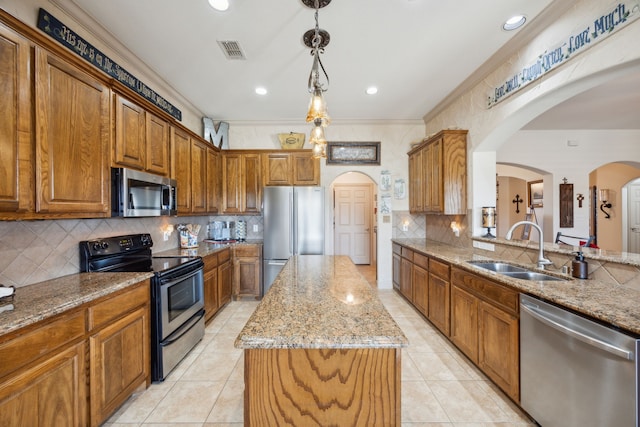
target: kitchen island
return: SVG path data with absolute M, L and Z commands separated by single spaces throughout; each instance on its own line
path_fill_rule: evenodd
M 244 349 L 244 366 L 245 386 L 244 413 L 245 425 L 323 425 L 400 426 L 400 408 L 401 348 L 408 346 L 408 340 L 384 307 L 373 289 L 359 273 L 347 256 L 295 256 L 289 260 L 237 338 L 234 346 Z

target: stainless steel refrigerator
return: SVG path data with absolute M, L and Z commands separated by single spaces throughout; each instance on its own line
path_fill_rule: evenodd
M 265 187 L 263 194 L 264 244 L 263 249 L 264 262 L 263 275 L 263 296 L 269 289 L 273 281 L 290 257 L 294 255 L 324 255 L 324 187 L 308 187 Z

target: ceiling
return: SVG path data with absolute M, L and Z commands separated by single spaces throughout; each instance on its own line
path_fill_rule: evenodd
M 311 51 L 301 42 L 304 32 L 315 27 L 314 10 L 306 7 L 300 0 L 230 0 L 231 6 L 226 12 L 216 12 L 203 0 L 176 1 L 172 0 L 57 0 L 72 15 L 78 15 L 78 9 L 91 17 L 205 115 L 216 120 L 239 121 L 277 121 L 304 120 L 308 103 L 307 81 L 312 63 Z M 545 7 L 562 0 L 462 0 L 452 1 L 430 0 L 335 0 L 319 11 L 319 27 L 329 32 L 330 40 L 322 59 L 330 78 L 330 86 L 325 95 L 332 120 L 420 120 L 520 31 L 524 30 Z M 218 44 L 219 39 L 237 41 L 246 55 L 246 60 L 228 60 Z M 528 24 L 522 29 L 511 32 L 502 31 L 501 25 L 506 19 L 517 13 L 528 16 Z M 380 89 L 375 96 L 367 95 L 364 90 L 372 84 Z M 259 96 L 253 91 L 258 85 L 267 88 L 268 95 Z M 90 31 L 96 23 L 87 23 Z
M 548 110 L 526 125 L 523 129 L 530 130 L 594 129 L 640 129 L 640 71 L 633 71 L 622 77 L 615 77 L 607 82 L 579 94 L 563 102 Z
M 176 1 L 172 0 L 55 0 L 72 15 L 90 17 L 87 27 L 101 26 L 131 52 L 123 52 L 115 42 L 111 47 L 125 56 L 135 55 L 205 116 L 226 121 L 303 121 L 308 103 L 307 82 L 312 62 L 309 49 L 302 43 L 302 34 L 315 26 L 314 11 L 298 0 L 230 0 L 231 6 L 226 12 L 218 12 L 209 7 L 207 0 Z M 463 0 L 451 1 L 429 0 L 335 0 L 319 11 L 319 26 L 330 33 L 330 42 L 321 58 L 330 78 L 329 88 L 325 96 L 333 122 L 369 120 L 420 120 L 440 104 L 465 81 L 473 81 L 478 69 L 486 70 L 488 62 L 496 61 L 497 53 L 509 41 L 523 40 L 542 15 L 557 16 L 568 5 L 562 0 Z M 640 129 L 640 72 L 599 86 L 562 103 L 530 122 L 524 129 Z M 237 41 L 247 59 L 227 60 L 217 41 Z M 529 18 L 523 29 L 509 32 L 500 29 L 505 19 L 520 12 Z M 375 96 L 367 95 L 364 90 L 373 84 L 380 89 Z M 253 92 L 257 86 L 265 87 L 269 93 L 261 97 Z M 162 89 L 154 88 L 163 96 Z

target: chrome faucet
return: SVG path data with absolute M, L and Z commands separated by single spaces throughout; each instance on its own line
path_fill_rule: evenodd
M 538 231 L 539 235 L 539 251 L 537 263 L 538 268 L 544 270 L 545 265 L 551 265 L 554 263 L 548 259 L 544 257 L 543 246 L 543 235 L 541 227 L 537 224 L 533 222 L 529 221 L 519 221 L 512 225 L 507 232 L 505 237 L 507 240 L 511 240 L 514 229 L 521 225 L 525 225 L 527 224 L 532 226 Z

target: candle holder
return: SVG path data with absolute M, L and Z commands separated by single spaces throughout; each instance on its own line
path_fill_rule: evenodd
M 482 227 L 487 229 L 487 233 L 481 237 L 490 238 L 497 238 L 491 233 L 491 229 L 496 227 L 496 207 L 482 207 Z

